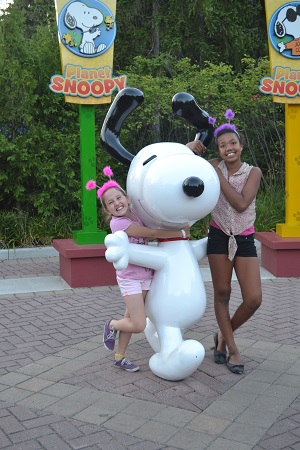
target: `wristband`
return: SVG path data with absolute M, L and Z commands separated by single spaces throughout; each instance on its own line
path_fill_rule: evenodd
M 184 229 L 179 230 L 181 231 L 183 239 L 184 238 L 186 238 L 186 233 Z

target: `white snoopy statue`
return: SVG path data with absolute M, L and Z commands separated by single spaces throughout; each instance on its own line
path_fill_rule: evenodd
M 207 238 L 191 241 L 183 239 L 159 241 L 157 245 L 141 245 L 129 243 L 126 233 L 121 230 L 113 234 L 108 234 L 105 239 L 106 251 L 106 259 L 113 264 L 116 269 L 123 270 L 130 263 L 154 269 L 154 277 L 146 299 L 147 326 L 144 333 L 155 354 L 149 359 L 149 367 L 154 374 L 166 380 L 181 380 L 191 375 L 202 363 L 205 353 L 203 345 L 196 340 L 191 339 L 183 340 L 183 333 L 201 318 L 206 308 L 206 293 L 198 262 L 206 256 Z M 218 177 L 212 166 L 201 157 L 195 155 L 187 146 L 177 143 L 165 142 L 148 145 L 134 156 L 121 145 L 119 136 L 124 119 L 144 100 L 143 93 L 136 88 L 125 88 L 118 93 L 106 116 L 101 132 L 101 143 L 107 151 L 125 165 L 130 165 L 127 180 L 127 192 L 134 208 L 146 226 L 155 228 L 180 229 L 186 225 L 190 226 L 210 213 L 218 201 L 220 190 Z M 212 134 L 212 127 L 208 122 L 208 114 L 197 105 L 193 97 L 186 93 L 180 93 L 173 97 L 173 109 L 180 117 L 193 124 L 197 122 L 198 136 L 210 141 Z

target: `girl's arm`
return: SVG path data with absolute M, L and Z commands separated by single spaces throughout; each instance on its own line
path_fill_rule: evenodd
M 250 172 L 248 179 L 241 193 L 238 193 L 228 182 L 223 175 L 219 169 L 217 169 L 217 173 L 219 177 L 221 190 L 228 201 L 232 207 L 241 213 L 247 209 L 256 196 L 259 188 L 262 174 L 260 169 L 257 167 L 253 167 Z
M 186 144 L 186 146 L 196 154 L 199 156 L 203 156 L 204 152 L 205 152 L 206 148 L 202 142 L 198 140 L 194 140 Z M 216 168 L 218 164 L 221 160 L 220 158 L 215 158 L 207 161 L 212 164 L 212 165 L 216 170 Z
M 138 238 L 139 237 L 153 239 L 162 238 L 160 239 L 169 238 L 180 238 L 184 237 L 189 238 L 190 236 L 190 227 L 188 226 L 181 228 L 185 233 L 185 237 L 181 230 L 172 230 L 154 229 L 139 225 L 135 224 L 131 224 L 124 232 L 130 237 L 134 237 Z

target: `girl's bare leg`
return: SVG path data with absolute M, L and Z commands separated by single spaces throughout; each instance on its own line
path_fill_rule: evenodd
M 118 345 L 117 346 L 116 354 L 121 355 L 125 355 L 125 353 L 129 344 L 132 334 L 131 332 L 121 331 L 119 333 Z M 124 316 L 124 318 L 129 318 L 129 316 L 127 308 L 126 308 Z
M 233 333 L 251 317 L 261 304 L 262 298 L 261 283 L 258 258 L 254 257 L 236 257 L 233 264 L 229 261 L 227 255 L 213 255 L 209 255 L 209 260 L 211 269 L 215 295 L 215 312 L 217 321 L 222 335 L 218 334 L 218 350 L 224 353 L 227 344 L 231 364 L 241 364 L 240 354 L 234 340 Z M 233 265 L 234 267 L 241 290 L 243 300 L 231 319 L 229 313 L 230 288 L 232 271 Z M 230 321 L 230 328 L 229 325 L 228 317 Z M 221 258 L 225 256 L 225 260 Z M 228 278 L 230 273 L 230 281 Z
M 123 319 L 117 320 L 111 320 L 110 325 L 113 329 L 119 331 L 119 336 L 117 348 L 117 354 L 121 355 L 125 355 L 126 351 L 132 335 L 132 333 L 139 333 L 144 331 L 146 324 L 146 316 L 144 303 L 146 295 L 148 291 L 143 291 L 143 294 L 137 294 L 126 296 L 124 298 L 126 306 L 125 314 Z
M 231 320 L 232 327 L 233 331 L 237 330 L 242 325 L 250 319 L 251 317 L 260 306 L 262 301 L 262 294 L 259 261 L 257 257 L 236 257 L 234 266 L 238 281 L 240 285 L 243 300 L 241 304 L 235 312 Z
M 227 254 L 210 254 L 208 257 L 212 278 L 214 290 L 214 306 L 216 318 L 220 329 L 221 334 L 218 334 L 218 350 L 224 354 L 226 351 L 226 345 L 227 345 L 231 364 L 241 364 L 241 359 L 240 354 L 234 339 L 233 332 L 229 310 L 229 303 L 231 291 L 231 281 L 234 262 L 229 260 Z

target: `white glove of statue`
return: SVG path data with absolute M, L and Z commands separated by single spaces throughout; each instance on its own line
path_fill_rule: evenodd
M 107 248 L 105 255 L 107 261 L 113 263 L 115 269 L 120 270 L 124 270 L 128 266 L 129 260 L 129 242 L 127 234 L 123 231 L 119 230 L 113 234 L 108 234 L 105 238 L 104 243 Z

